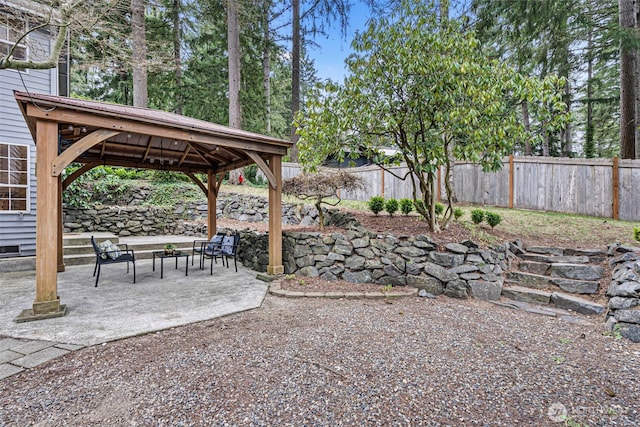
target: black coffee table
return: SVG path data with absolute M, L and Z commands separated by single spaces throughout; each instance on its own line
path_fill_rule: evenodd
M 153 271 L 155 271 L 155 261 L 156 257 L 160 258 L 161 270 L 161 280 L 163 277 L 163 262 L 165 258 L 175 258 L 175 268 L 178 269 L 178 258 L 185 257 L 186 259 L 185 272 L 185 276 L 188 276 L 188 261 L 189 255 L 187 252 L 175 251 L 171 253 L 167 253 L 163 251 L 153 251 Z

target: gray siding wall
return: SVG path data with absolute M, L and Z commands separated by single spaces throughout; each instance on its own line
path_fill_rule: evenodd
M 0 212 L 0 246 L 10 246 L 19 245 L 19 256 L 30 256 L 35 255 L 36 228 L 36 182 L 35 171 L 36 151 L 34 142 L 23 117 L 13 96 L 13 90 L 26 91 L 36 93 L 57 94 L 57 70 L 30 70 L 22 73 L 12 70 L 0 70 L 0 142 L 29 146 L 30 173 L 29 186 L 30 195 L 29 212 L 22 214 Z M 46 33 L 33 33 L 31 37 L 40 38 L 36 42 L 41 46 L 48 45 L 46 38 Z

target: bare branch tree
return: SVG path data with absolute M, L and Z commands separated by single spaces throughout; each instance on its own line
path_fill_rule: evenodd
M 318 212 L 320 229 L 324 230 L 324 216 L 321 205 L 326 204 L 332 206 L 336 206 L 341 200 L 340 191 L 345 191 L 349 192 L 359 190 L 365 187 L 361 177 L 344 171 L 333 172 L 333 171 L 326 170 L 317 174 L 302 174 L 292 178 L 283 180 L 283 194 L 292 195 L 304 200 L 314 200 L 314 205 Z M 329 202 L 328 198 L 334 198 L 338 200 L 334 202 Z

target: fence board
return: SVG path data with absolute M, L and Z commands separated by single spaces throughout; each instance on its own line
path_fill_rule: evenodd
M 453 170 L 454 191 L 458 202 L 506 207 L 509 206 L 509 179 L 511 173 L 513 178 L 513 208 L 563 212 L 610 218 L 613 214 L 613 159 L 586 159 L 539 157 L 513 157 L 513 172 L 509 168 L 509 159 L 504 159 L 504 168 L 498 172 L 486 173 L 477 165 L 461 162 L 456 164 Z M 376 166 L 347 169 L 363 177 L 367 190 L 342 195 L 344 199 L 367 201 L 371 196 L 384 194 L 385 198 L 412 198 L 412 187 L 409 179 L 402 180 Z M 619 219 L 640 222 L 640 160 L 619 160 Z M 301 172 L 298 164 L 286 163 L 283 167 L 283 177 L 290 178 Z M 404 165 L 390 168 L 395 175 L 403 176 L 408 170 Z M 444 172 L 441 181 L 441 193 L 445 198 L 444 181 Z
M 619 192 L 620 205 L 619 210 L 619 218 L 625 220 L 640 221 L 640 160 L 620 160 L 619 163 L 620 185 Z

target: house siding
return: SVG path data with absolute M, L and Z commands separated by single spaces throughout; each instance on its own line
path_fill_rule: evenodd
M 13 96 L 13 91 L 16 90 L 57 95 L 58 82 L 56 70 L 30 70 L 22 73 L 12 70 L 0 70 L 0 142 L 5 143 L 29 146 L 29 212 L 19 213 L 0 212 L 0 247 L 11 246 L 19 246 L 19 252 L 0 256 L 30 256 L 35 255 L 36 243 L 36 180 L 35 171 L 36 151 L 34 142 L 20 110 Z M 38 32 L 30 36 L 47 40 L 47 32 Z

